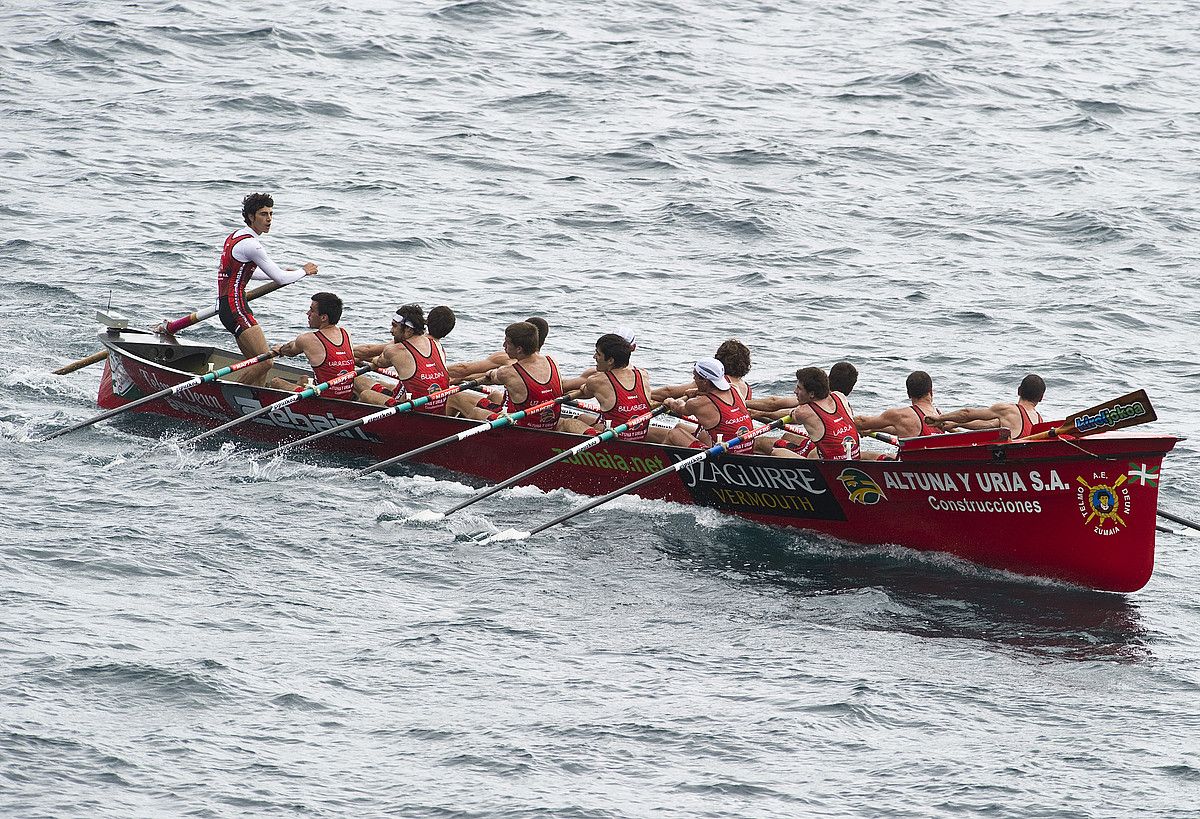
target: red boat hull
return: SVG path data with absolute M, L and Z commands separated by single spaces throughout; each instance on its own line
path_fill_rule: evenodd
M 900 461 L 822 461 L 727 455 L 702 462 L 642 487 L 640 497 L 706 506 L 764 524 L 805 528 L 861 544 L 895 544 L 915 549 L 945 552 L 982 565 L 1020 574 L 1062 580 L 1105 591 L 1128 592 L 1143 588 L 1153 569 L 1159 466 L 1177 439 L 1169 436 L 1129 436 L 1110 433 L 1072 442 L 1056 439 L 1024 443 L 957 446 L 909 453 Z M 110 409 L 193 377 L 213 348 L 135 341 L 107 334 L 101 338 L 110 352 L 97 401 Z M 546 490 L 562 487 L 587 496 L 607 493 L 696 452 L 651 444 L 610 441 L 535 474 L 527 483 Z M 581 441 L 577 436 L 507 426 L 474 439 L 471 444 L 445 446 L 426 453 L 421 462 L 490 481 L 501 481 Z M 473 426 L 472 422 L 411 411 L 319 440 L 314 449 L 382 460 Z M 280 391 L 211 382 L 137 409 L 211 428 L 287 396 Z M 378 411 L 378 407 L 314 396 L 234 428 L 238 437 L 277 445 Z

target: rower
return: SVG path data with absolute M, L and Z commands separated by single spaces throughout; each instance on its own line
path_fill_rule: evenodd
M 1031 434 L 1034 426 L 1042 421 L 1042 417 L 1036 408 L 1044 396 L 1046 386 L 1044 380 L 1037 374 L 1027 374 L 1018 387 L 1018 401 L 1014 403 L 1003 402 L 984 408 L 966 408 L 944 414 L 928 416 L 927 421 L 943 429 L 957 427 L 968 429 L 1007 428 L 1013 440 L 1026 437 Z
M 391 329 L 394 342 L 388 345 L 371 361 L 377 369 L 392 367 L 401 384 L 394 397 L 390 396 L 377 381 L 361 376 L 355 382 L 359 402 L 393 406 L 400 401 L 424 397 L 447 388 L 450 382 L 445 363 L 444 353 L 439 342 L 428 334 L 423 310 L 419 304 L 407 304 L 398 308 L 392 318 Z M 445 396 L 429 401 L 420 411 L 441 414 L 445 403 Z M 361 357 L 362 348 L 356 348 L 355 353 Z
M 492 369 L 513 363 L 514 359 L 501 349 L 480 360 L 450 364 L 447 369 L 453 381 L 473 380 L 478 376 Z M 542 317 L 528 317 L 525 322 L 534 325 L 537 330 L 538 341 L 537 346 L 539 351 L 544 344 L 549 331 L 548 323 Z
M 853 418 L 856 428 L 861 432 L 885 432 L 901 438 L 906 438 L 941 434 L 945 431 L 929 424 L 926 420 L 926 416 L 937 416 L 939 412 L 933 403 L 933 388 L 931 376 L 926 371 L 914 371 L 906 378 L 906 390 L 911 403 L 907 406 L 897 407 L 886 410 L 876 416 L 857 415 Z
M 426 318 L 427 333 L 439 342 L 449 335 L 456 325 L 456 317 L 450 306 L 440 305 L 431 309 Z
M 272 224 L 274 200 L 269 194 L 253 193 L 243 198 L 242 213 L 246 226 L 233 232 L 225 239 L 218 268 L 218 315 L 222 324 L 234 337 L 242 354 L 248 358 L 268 352 L 269 347 L 264 332 L 251 311 L 245 296 L 246 285 L 252 279 L 270 279 L 283 286 L 318 272 L 318 266 L 308 261 L 298 270 L 281 268 L 268 257 L 259 239 L 269 232 Z M 247 368 L 230 380 L 256 386 L 266 385 L 272 364 L 265 361 Z
M 719 442 L 743 435 L 751 429 L 751 416 L 741 395 L 726 377 L 723 364 L 715 358 L 697 360 L 693 369 L 693 381 L 697 394 L 691 399 L 669 398 L 663 402 L 675 414 L 695 417 L 699 425 L 694 435 L 687 430 L 690 425 L 679 424 L 669 432 L 667 443 L 687 447 L 709 447 Z M 740 442 L 729 450 L 735 453 L 749 453 L 753 447 L 753 440 Z
M 744 378 L 751 368 L 751 354 L 747 346 L 738 339 L 732 338 L 726 340 L 718 347 L 714 356 L 724 367 L 726 378 L 745 402 L 753 399 L 753 388 Z M 662 401 L 668 398 L 680 398 L 691 397 L 697 394 L 694 382 L 687 383 L 655 388 L 651 396 L 654 401 Z
M 313 295 L 307 315 L 308 327 L 314 331 L 299 334 L 294 340 L 275 346 L 274 351 L 278 356 L 296 356 L 302 354 L 306 357 L 314 372 L 317 383 L 325 383 L 340 375 L 355 371 L 355 360 L 349 332 L 337 326 L 343 311 L 343 302 L 337 295 L 327 292 L 320 292 Z M 332 385 L 321 394 L 325 397 L 347 400 L 353 398 L 353 378 Z M 276 376 L 269 384 L 273 389 L 296 390 L 296 384 Z
M 797 384 L 794 391 L 798 403 L 790 409 L 781 409 L 767 416 L 773 419 L 789 415 L 804 426 L 807 438 L 813 443 L 812 450 L 804 455 L 787 447 L 774 447 L 770 454 L 780 457 L 805 457 L 829 460 L 854 460 L 860 457 L 860 438 L 852 420 L 851 409 L 843 393 L 830 390 L 828 375 L 818 367 L 806 367 L 796 371 Z
M 504 333 L 503 352 L 513 363 L 495 367 L 480 375 L 477 380 L 504 387 L 506 393 L 502 410 L 506 413 L 513 413 L 564 395 L 558 368 L 553 359 L 540 353 L 540 337 L 538 328 L 532 323 L 523 321 L 508 325 Z M 479 404 L 488 397 L 476 391 L 464 391 L 451 396 L 446 405 L 446 414 L 482 421 L 495 419 L 499 410 L 492 410 Z M 516 422 L 517 426 L 548 430 L 560 428 L 560 406 L 556 404 Z
M 858 372 L 854 365 L 846 361 L 840 361 L 832 365 L 828 374 L 830 390 L 848 397 L 852 392 L 858 380 Z
M 600 336 L 596 343 L 594 355 L 595 367 L 593 374 L 583 377 L 579 389 L 581 398 L 595 398 L 599 406 L 599 414 L 585 414 L 573 419 L 562 419 L 561 426 L 563 431 L 579 434 L 594 435 L 604 427 L 614 428 L 650 410 L 648 379 L 644 370 L 631 366 L 629 362 L 635 345 L 619 334 L 610 333 Z M 617 433 L 620 440 L 666 443 L 668 430 L 645 424 Z

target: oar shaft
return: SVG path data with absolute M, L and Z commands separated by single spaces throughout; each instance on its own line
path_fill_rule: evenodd
M 176 395 L 191 388 L 268 359 L 274 356 L 272 351 L 221 369 L 160 390 L 152 394 L 115 408 L 111 409 L 70 427 L 59 430 L 42 437 L 43 442 L 78 430 L 168 396 Z
M 556 455 L 496 485 L 482 489 L 467 499 L 444 512 L 444 516 L 448 516 L 464 508 L 518 483 L 528 477 L 552 465 L 589 449 L 601 443 L 617 437 L 621 432 L 648 424 L 652 418 L 666 411 L 666 405 L 661 405 L 652 411 L 636 417 L 625 423 L 599 434 Z
M 482 433 L 513 424 L 530 414 L 536 413 L 558 404 L 572 400 L 576 395 L 572 393 L 520 410 L 480 424 L 467 430 L 454 434 L 364 468 L 357 474 L 361 476 L 385 468 L 393 464 L 405 461 L 445 445 L 458 442 Z
M 172 335 L 183 329 L 212 317 L 217 314 L 218 308 L 215 306 L 195 311 L 185 316 L 169 321 L 165 321 L 157 328 L 155 332 L 164 332 Z M 108 355 L 108 350 L 101 350 L 84 358 L 51 372 L 56 375 L 65 375 L 106 359 Z M 250 301 L 285 286 L 274 281 L 246 293 L 245 299 Z
M 751 440 L 773 429 L 776 429 L 791 421 L 790 416 L 785 416 L 772 422 L 753 429 L 743 435 L 718 444 L 642 478 L 631 484 L 613 491 L 599 498 L 594 499 L 531 530 L 528 535 L 532 536 L 609 501 L 668 475 L 678 472 L 699 461 L 726 453 L 731 448 L 742 442 Z
M 84 358 L 53 371 L 52 374 L 57 375 L 63 375 L 68 374 L 103 360 L 108 357 L 108 351 L 105 349 L 96 352 Z
M 1200 530 L 1200 523 L 1198 523 L 1166 511 L 1159 510 L 1157 513 L 1159 516 L 1176 523 L 1193 529 Z
M 268 413 L 284 408 L 301 400 L 318 395 L 330 386 L 342 383 L 371 370 L 373 366 L 368 364 L 360 366 L 353 371 L 344 373 L 316 386 L 309 386 L 300 392 L 273 403 L 188 439 L 184 443 L 193 444 Z
M 164 323 L 163 328 L 164 332 L 174 335 L 181 330 L 217 315 L 218 310 L 216 306 L 206 308 L 195 311 L 187 315 Z M 273 281 L 245 293 L 245 301 L 251 301 L 279 289 L 285 285 Z
M 328 436 L 355 429 L 386 417 L 406 412 L 421 407 L 433 400 L 478 386 L 479 381 L 467 381 L 449 388 L 387 408 L 355 420 L 310 435 L 292 442 L 286 443 L 266 453 L 264 457 L 270 457 L 279 455 L 294 448 L 309 444 Z

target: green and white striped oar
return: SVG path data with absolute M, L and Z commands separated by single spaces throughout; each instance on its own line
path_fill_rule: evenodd
M 278 355 L 273 352 L 267 352 L 181 383 L 136 400 L 132 402 L 99 414 L 87 420 L 49 434 L 40 438 L 42 442 L 70 433 L 168 396 L 176 395 L 201 384 L 213 381 L 224 376 L 270 359 Z
M 314 433 L 292 442 L 286 443 L 266 453 L 263 457 L 270 457 L 282 454 L 287 451 L 313 442 L 324 437 L 360 427 L 390 416 L 416 409 L 440 397 L 452 395 L 479 385 L 480 381 L 468 381 L 379 411 L 344 424 Z
M 614 439 L 622 432 L 648 424 L 653 418 L 667 410 L 666 405 L 660 405 L 651 411 L 635 417 L 625 423 L 592 437 L 496 485 L 482 489 L 466 500 L 445 511 L 441 516 L 443 518 L 515 484 L 556 463 L 585 451 L 603 442 Z M 429 518 L 435 520 L 440 518 Z
M 512 413 L 504 415 L 442 439 L 382 461 L 360 471 L 357 475 L 361 476 L 411 458 L 447 444 L 465 440 L 476 435 L 509 425 L 527 416 L 544 410 L 556 405 L 570 401 L 577 397 L 577 392 L 572 392 Z
M 299 392 L 214 428 L 184 441 L 183 444 L 193 444 L 268 413 L 291 405 L 301 400 L 318 395 L 331 386 L 345 382 L 374 369 L 372 364 L 364 364 L 352 371 L 343 373 L 323 383 L 314 386 L 310 386 Z

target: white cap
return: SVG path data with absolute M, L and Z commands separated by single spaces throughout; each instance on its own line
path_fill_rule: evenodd
M 617 326 L 612 333 L 622 338 L 634 349 L 636 349 L 636 336 L 633 330 L 627 326 Z
M 392 318 L 392 322 L 399 324 L 408 326 L 411 329 L 416 329 L 415 325 L 401 314 L 400 311 L 396 311 Z
M 719 390 L 729 390 L 731 386 L 725 375 L 724 365 L 718 360 L 714 358 L 705 358 L 697 361 L 694 366 L 694 374 L 708 381 Z

